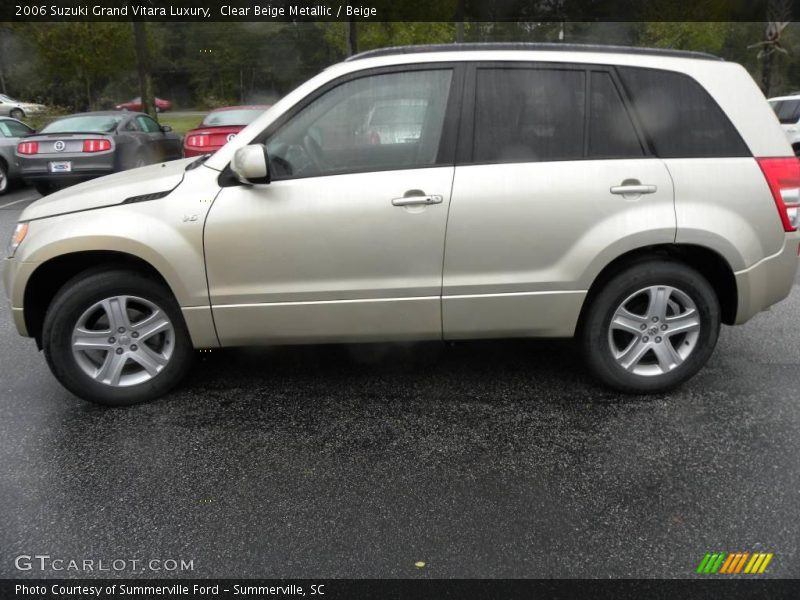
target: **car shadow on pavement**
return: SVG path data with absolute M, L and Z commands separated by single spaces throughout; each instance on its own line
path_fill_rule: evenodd
M 591 378 L 572 340 L 494 340 L 450 343 L 427 342 L 415 343 L 293 346 L 224 349 L 198 352 L 197 361 L 190 375 L 175 395 L 208 396 L 225 403 L 239 402 L 247 399 L 267 401 L 286 395 L 305 394 L 310 398 L 347 399 L 365 397 L 389 399 L 393 397 L 429 401 L 463 400 L 469 398 L 479 401 L 502 398 L 528 402 L 568 403 L 585 401 L 611 403 L 641 401 L 643 397 L 619 394 L 600 385 Z

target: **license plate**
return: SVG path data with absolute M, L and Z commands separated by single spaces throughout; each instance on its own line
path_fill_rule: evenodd
M 71 161 L 57 161 L 49 163 L 50 171 L 52 173 L 56 173 L 71 172 Z

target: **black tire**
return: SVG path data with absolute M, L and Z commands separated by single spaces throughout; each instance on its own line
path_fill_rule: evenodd
M 19 120 L 24 119 L 25 115 L 22 109 L 17 108 L 10 110 L 9 115 L 10 117 Z
M 42 196 L 46 196 L 54 191 L 52 184 L 44 182 L 37 182 L 33 184 L 33 185 L 37 192 Z
M 5 162 L 0 158 L 0 195 L 7 193 L 11 187 L 10 182 L 8 175 L 8 168 Z
M 155 280 L 135 271 L 121 269 L 117 270 L 96 271 L 76 276 L 61 288 L 48 309 L 44 323 L 42 340 L 44 352 L 48 365 L 55 376 L 66 388 L 80 398 L 106 406 L 127 406 L 156 399 L 169 391 L 183 379 L 191 365 L 194 354 L 189 335 L 179 307 L 169 290 Z M 162 369 L 145 382 L 124 386 L 115 386 L 97 381 L 84 371 L 72 351 L 72 333 L 82 315 L 94 304 L 107 298 L 124 295 L 137 297 L 150 302 L 165 313 L 171 323 L 174 332 L 170 357 Z M 137 364 L 131 361 L 126 364 L 136 368 Z M 138 350 L 133 346 L 127 346 L 131 350 Z
M 634 394 L 650 394 L 668 391 L 687 381 L 703 367 L 713 353 L 719 335 L 721 315 L 718 298 L 709 283 L 700 273 L 680 262 L 649 260 L 631 266 L 615 276 L 591 299 L 577 336 L 589 368 L 599 380 L 618 391 Z M 655 327 L 642 332 L 641 338 L 625 330 L 610 332 L 611 322 L 617 310 L 628 300 L 641 303 L 646 295 L 639 297 L 637 293 L 652 286 L 669 286 L 682 292 L 693 304 L 699 328 L 696 334 L 676 334 L 669 338 L 658 330 L 662 326 L 669 328 L 666 323 L 651 323 Z M 635 373 L 625 369 L 616 359 L 611 345 L 625 346 L 628 340 L 633 344 L 648 342 L 653 349 L 644 351 L 640 362 L 632 366 L 640 370 L 662 370 L 656 374 Z M 665 372 L 658 360 L 654 344 L 657 339 L 661 343 L 669 343 L 676 352 L 686 351 L 681 344 L 690 348 L 683 361 Z M 643 323 L 636 327 L 652 327 Z M 647 309 L 641 314 L 650 314 Z

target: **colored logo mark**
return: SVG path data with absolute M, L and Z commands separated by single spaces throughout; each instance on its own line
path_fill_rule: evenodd
M 697 568 L 696 573 L 701 574 L 759 574 L 764 573 L 768 565 L 774 556 L 773 553 L 706 553 L 703 559 Z

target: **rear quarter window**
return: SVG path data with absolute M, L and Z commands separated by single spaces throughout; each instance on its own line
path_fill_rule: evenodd
M 630 67 L 619 67 L 618 71 L 631 99 L 635 111 L 656 155 L 665 158 L 742 157 L 752 155 L 738 132 L 718 105 L 699 83 L 689 76 L 679 73 L 654 69 Z

